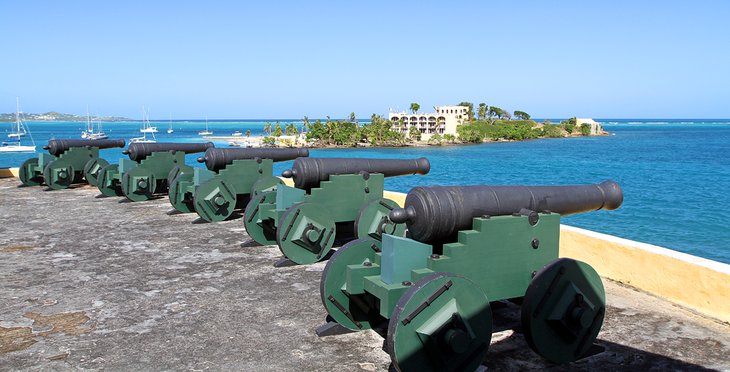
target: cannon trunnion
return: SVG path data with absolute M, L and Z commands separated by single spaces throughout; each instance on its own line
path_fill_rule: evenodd
M 387 215 L 398 205 L 393 201 L 383 197 L 384 178 L 398 175 L 425 174 L 429 171 L 428 159 L 350 159 L 328 158 L 298 158 L 291 169 L 284 172 L 284 177 L 292 177 L 295 187 L 280 185 L 274 189 L 254 195 L 246 207 L 244 223 L 250 236 L 260 244 L 277 244 L 286 258 L 297 264 L 313 263 L 324 259 L 337 240 L 349 240 L 355 237 L 371 237 L 379 244 L 382 234 L 404 235 L 405 226 L 397 226 L 389 222 Z
M 151 199 L 155 194 L 163 194 L 167 192 L 170 181 L 182 173 L 193 173 L 193 168 L 185 164 L 185 154 L 203 152 L 208 148 L 215 147 L 211 141 L 206 143 L 133 143 L 123 152 L 129 159 L 121 158 L 118 164 L 110 164 L 101 169 L 99 173 L 97 186 L 102 193 L 107 196 L 125 196 L 132 201 L 142 201 Z
M 174 208 L 183 213 L 195 212 L 204 220 L 210 222 L 222 221 L 231 217 L 235 211 L 244 208 L 250 195 L 275 188 L 283 181 L 273 175 L 273 162 L 285 161 L 308 156 L 309 152 L 307 148 L 228 148 L 224 149 L 209 148 L 202 157 L 198 158 L 198 162 L 206 164 L 207 169 L 195 168 L 193 173 L 182 173 L 170 182 L 169 199 Z
M 351 330 L 374 329 L 386 337 L 386 348 L 398 370 L 475 370 L 485 358 L 492 334 L 491 302 L 513 299 L 521 299 L 521 323 L 528 345 L 536 352 L 552 362 L 563 363 L 577 360 L 589 349 L 599 332 L 605 315 L 605 293 L 600 277 L 588 264 L 567 258 L 559 258 L 560 212 L 569 214 L 601 209 L 617 209 L 623 200 L 621 188 L 611 180 L 596 185 L 529 187 L 483 186 L 449 187 L 417 187 L 409 192 L 404 208 L 397 208 L 389 213 L 390 222 L 409 225 L 408 238 L 385 234 L 380 245 L 370 238 L 353 240 L 338 250 L 330 259 L 323 272 L 320 288 L 321 299 L 330 317 L 342 326 Z
M 39 158 L 28 159 L 19 168 L 19 178 L 23 184 L 33 186 L 45 183 L 48 187 L 55 190 L 68 188 L 71 184 L 86 181 L 95 187 L 99 170 L 108 163 L 103 159 L 99 158 L 99 150 L 120 147 L 124 147 L 126 141 L 121 140 L 49 140 L 44 149 L 48 150 L 48 154 L 41 154 Z

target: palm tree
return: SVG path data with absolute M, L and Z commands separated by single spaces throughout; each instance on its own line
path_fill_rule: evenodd
M 304 116 L 303 121 L 302 132 L 304 132 L 308 130 L 309 128 L 309 120 L 307 116 Z
M 272 126 L 271 122 L 266 122 L 266 124 L 264 126 L 264 133 L 267 135 L 271 135 L 272 130 Z
M 294 123 L 287 123 L 285 129 L 286 135 L 292 135 L 296 136 L 298 133 L 297 129 Z
M 275 126 L 273 130 L 273 136 L 278 137 L 280 137 L 282 134 L 283 136 L 283 131 L 279 121 L 276 121 Z
M 483 120 L 486 118 L 487 114 L 487 105 L 484 103 L 480 103 L 478 107 L 478 115 L 477 113 L 478 119 Z
M 246 132 L 246 136 L 249 137 L 250 137 L 251 133 L 251 130 L 247 130 Z
M 411 103 L 410 106 L 410 110 L 411 110 L 413 114 L 417 113 L 420 108 L 420 105 L 417 103 Z

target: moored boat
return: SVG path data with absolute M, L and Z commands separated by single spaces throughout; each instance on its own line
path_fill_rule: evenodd
M 17 152 L 35 152 L 36 147 L 29 129 L 24 125 L 20 115 L 19 103 L 19 99 L 16 98 L 16 119 L 12 126 L 11 132 L 8 135 L 9 139 L 14 137 L 15 141 L 9 142 L 2 142 L 0 145 L 0 153 Z M 21 137 L 23 137 L 28 134 L 32 145 L 23 145 L 21 142 Z

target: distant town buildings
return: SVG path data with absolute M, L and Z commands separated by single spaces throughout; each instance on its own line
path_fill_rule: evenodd
M 388 117 L 394 124 L 394 130 L 407 134 L 411 126 L 415 126 L 422 134 L 422 140 L 427 140 L 433 135 L 437 133 L 441 135 L 448 134 L 457 135 L 456 128 L 464 122 L 468 117 L 468 107 L 464 106 L 434 106 L 435 112 L 427 113 L 390 112 Z

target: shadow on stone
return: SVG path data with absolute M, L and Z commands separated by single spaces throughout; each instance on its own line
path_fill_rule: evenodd
M 255 247 L 259 247 L 264 246 L 253 240 L 247 240 L 249 241 L 242 242 L 240 245 L 240 247 L 245 248 Z

